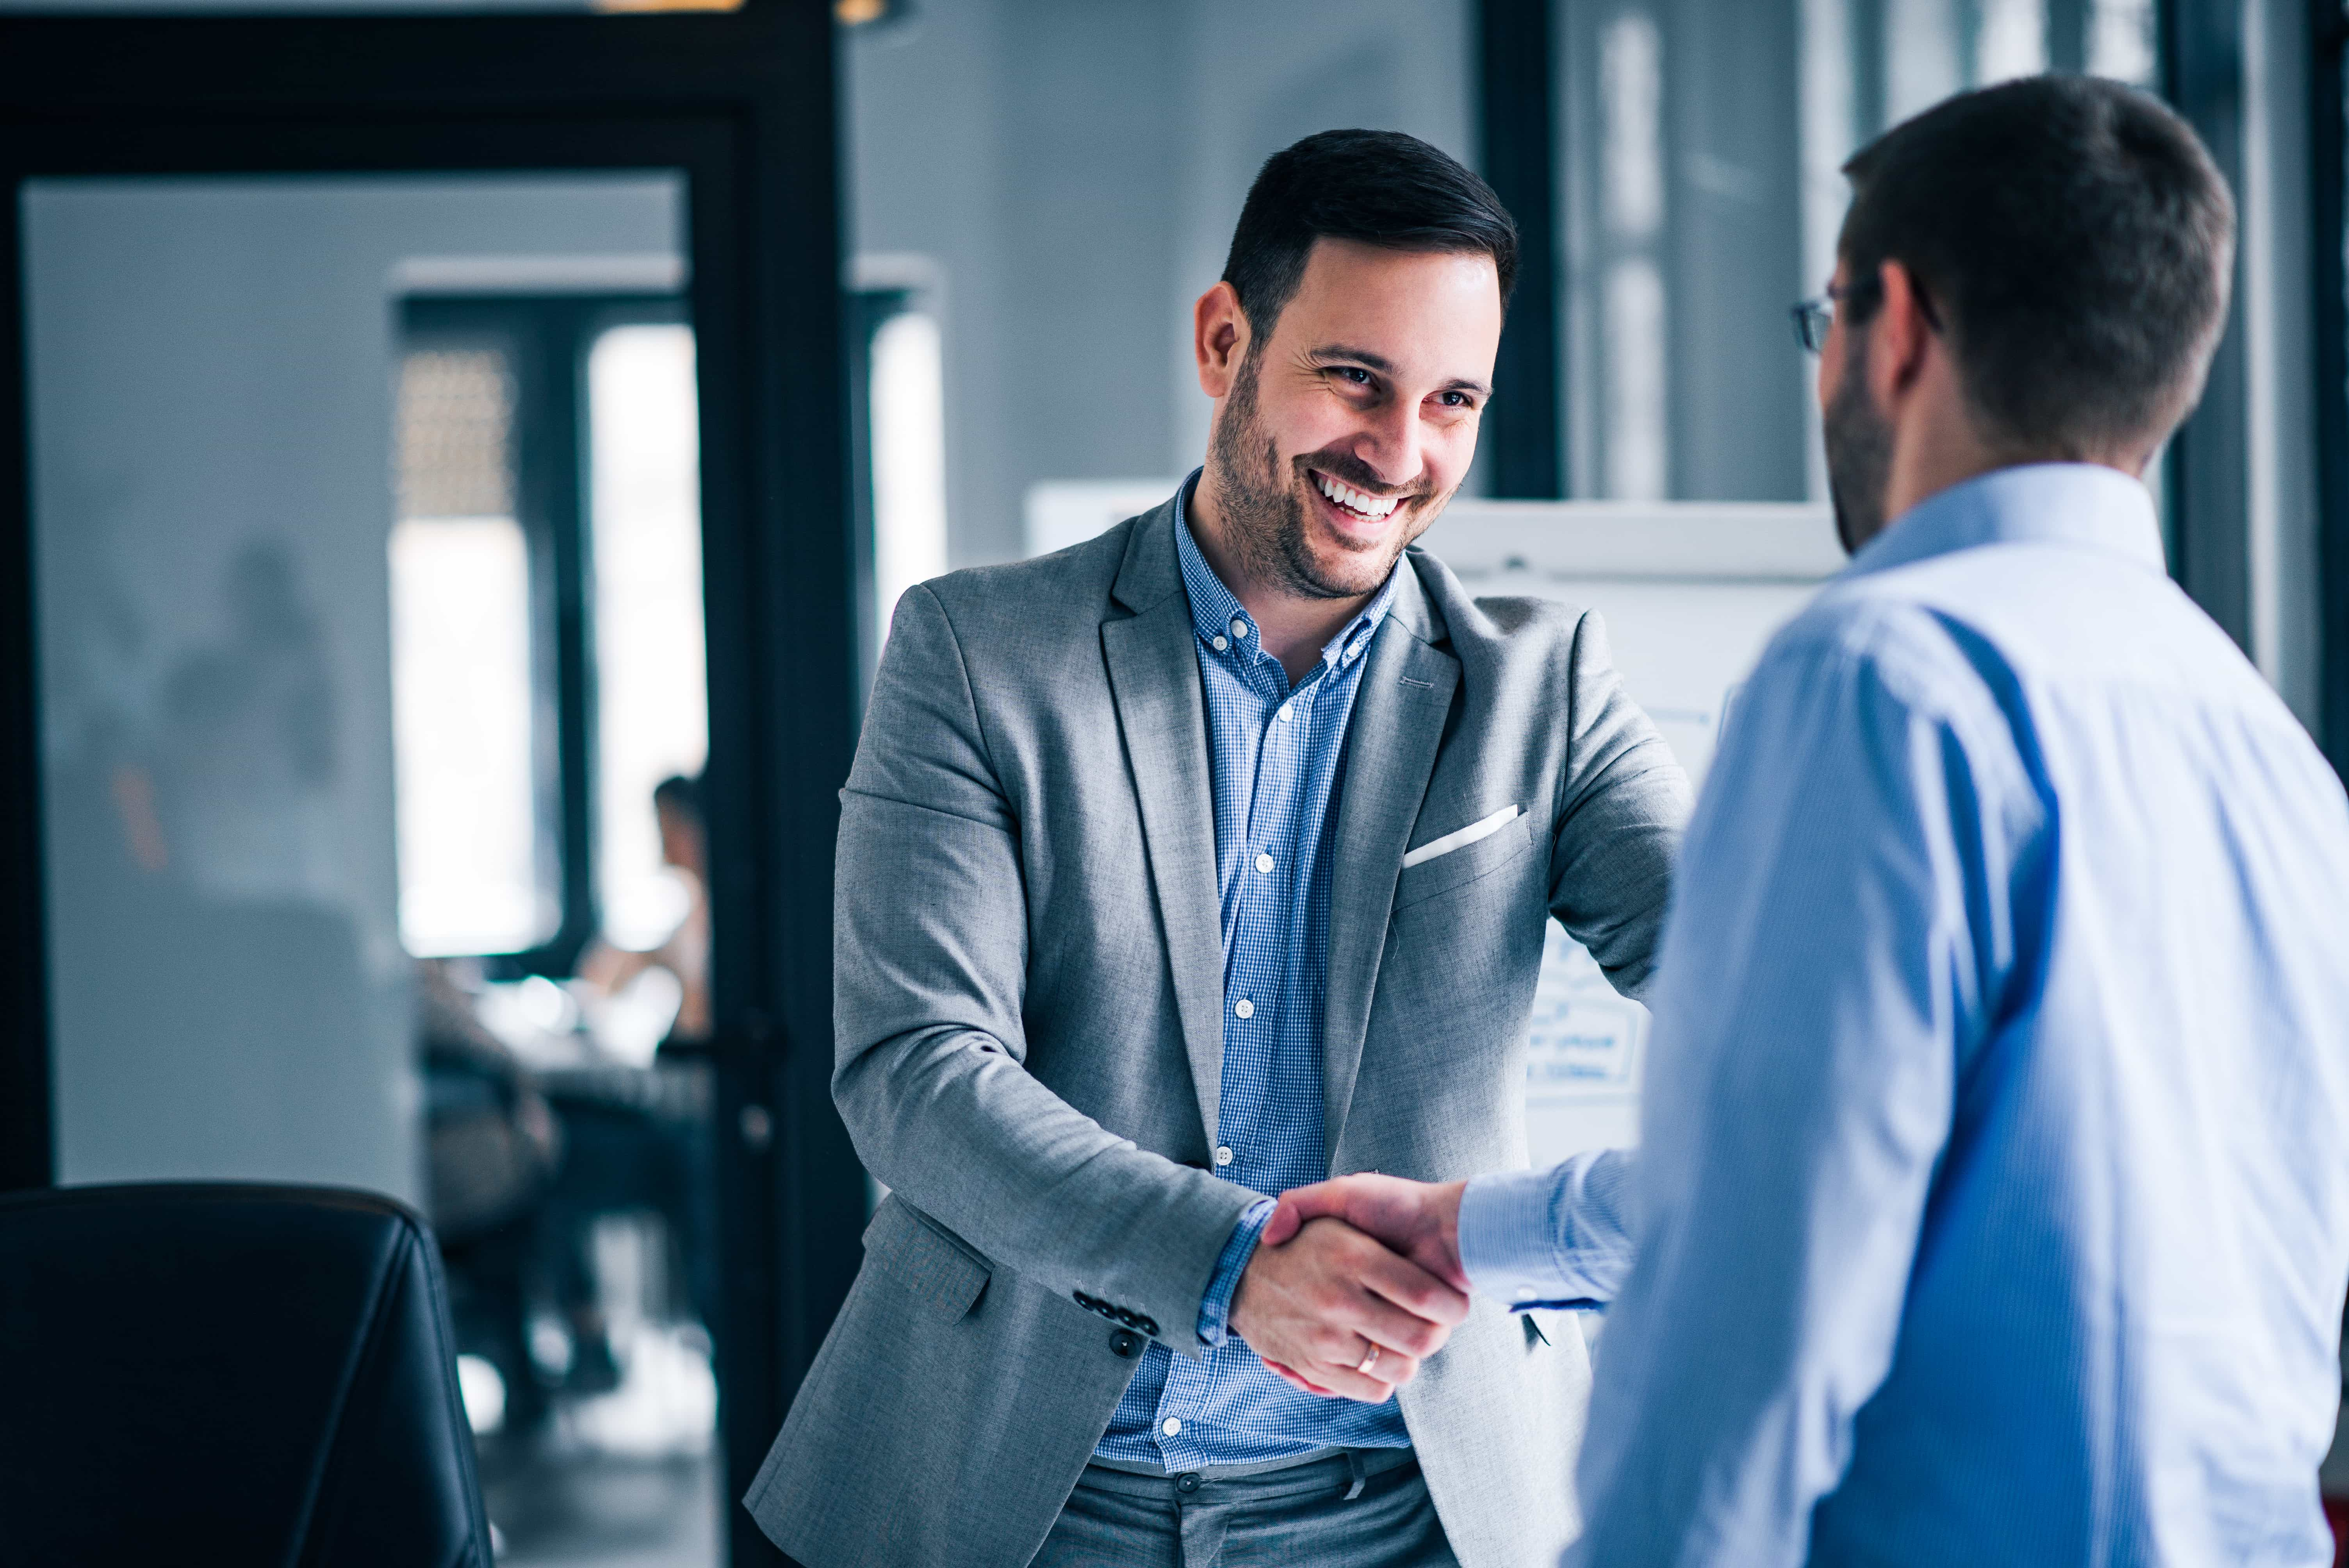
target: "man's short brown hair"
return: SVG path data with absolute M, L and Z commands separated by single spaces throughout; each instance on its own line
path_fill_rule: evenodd
M 2226 313 L 2234 241 L 2234 206 L 2223 179 L 2189 125 L 2149 94 L 2106 79 L 2051 74 L 1957 96 L 1884 134 L 1845 164 L 1855 192 L 1838 248 L 1847 269 L 1847 320 L 1864 326 L 1881 299 L 1877 282 L 1884 260 L 1904 263 L 1948 334 L 1965 390 L 1992 442 L 2037 455 L 2089 459 L 2150 451 L 2198 400 Z
M 1493 259 L 1505 307 L 1513 289 L 1519 262 L 1516 223 L 1486 181 L 1437 148 L 1402 132 L 1336 129 L 1307 137 L 1268 158 L 1250 189 L 1230 245 L 1223 280 L 1233 286 L 1258 346 L 1270 338 L 1277 318 L 1300 284 L 1311 250 L 1320 238 L 1346 240 L 1396 251 L 1483 253 Z

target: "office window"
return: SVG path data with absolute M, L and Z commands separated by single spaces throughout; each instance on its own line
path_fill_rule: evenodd
M 1817 292 L 1833 268 L 1835 241 L 1848 198 L 1841 163 L 1880 131 L 1959 90 L 2051 69 L 2086 70 L 2150 86 L 2158 62 L 2156 6 L 2148 0 L 1554 0 L 1558 207 L 1562 233 L 1560 430 L 1569 495 L 1592 499 L 1797 500 L 1825 496 L 1809 364 L 1786 330 L 1785 305 Z
M 931 297 L 935 284 L 886 284 L 853 290 L 847 297 L 845 316 L 851 346 L 851 396 L 854 500 L 871 552 L 867 675 L 877 659 L 899 599 L 906 589 L 948 570 L 943 334 Z M 920 258 L 892 258 L 903 268 L 926 272 Z
M 684 917 L 692 893 L 665 863 L 651 803 L 655 788 L 667 777 L 699 775 L 708 748 L 694 340 L 690 327 L 675 322 L 610 326 L 595 336 L 586 356 L 596 686 L 595 775 L 597 892 L 605 935 L 622 948 L 650 948 L 664 940 Z
M 492 956 L 502 973 L 566 975 L 596 937 L 630 953 L 657 947 L 685 917 L 696 896 L 679 868 L 666 863 L 652 792 L 665 778 L 699 774 L 708 748 L 694 335 L 672 298 L 574 296 L 416 297 L 406 304 L 395 406 L 397 520 L 391 543 L 401 943 L 415 957 Z
M 496 346 L 412 348 L 399 361 L 396 402 L 397 518 L 389 539 L 400 940 L 415 956 L 521 951 L 548 940 L 560 923 L 558 870 L 543 851 L 533 772 L 530 587 L 525 538 L 515 514 L 515 382 L 510 352 Z
M 871 441 L 877 623 L 885 629 L 900 593 L 914 584 L 944 573 L 947 567 L 942 347 L 936 317 L 918 309 L 896 308 L 874 331 L 869 352 Z

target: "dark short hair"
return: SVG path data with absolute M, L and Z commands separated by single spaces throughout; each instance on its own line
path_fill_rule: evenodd
M 1845 164 L 1855 192 L 1838 245 L 1852 286 L 1847 320 L 1863 326 L 1881 301 L 1875 284 L 1887 259 L 1907 265 L 1947 333 L 1965 392 L 1992 439 L 2049 455 L 2094 459 L 2158 443 L 2197 401 L 2226 315 L 2234 238 L 2234 206 L 2223 179 L 2189 125 L 2150 95 L 2109 80 L 2050 74 L 1960 95 L 1885 133 Z
M 1310 135 L 1267 159 L 1250 189 L 1232 240 L 1222 280 L 1234 288 L 1258 344 L 1269 337 L 1279 315 L 1299 287 L 1313 245 L 1324 237 L 1407 252 L 1485 253 L 1495 262 L 1504 307 L 1512 293 L 1517 268 L 1517 238 L 1515 222 L 1487 183 L 1448 154 L 1414 137 L 1392 131 L 1334 129 Z
M 673 775 L 664 779 L 655 786 L 652 796 L 656 810 L 671 812 L 698 826 L 701 824 L 700 787 L 698 779 L 680 775 Z

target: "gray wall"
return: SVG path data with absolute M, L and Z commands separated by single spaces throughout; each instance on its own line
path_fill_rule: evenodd
M 1464 0 L 1350 0 L 1341 6 L 1238 0 L 929 0 L 909 23 L 852 33 L 844 48 L 853 246 L 864 256 L 922 256 L 934 264 L 946 335 L 949 547 L 957 566 L 1019 554 L 1022 497 L 1037 480 L 1183 473 L 1204 450 L 1208 409 L 1191 369 L 1188 326 L 1192 301 L 1216 279 L 1247 184 L 1265 156 L 1311 130 L 1357 125 L 1408 130 L 1467 159 L 1473 149 L 1472 7 Z
M 415 1196 L 417 1097 L 409 1062 L 408 971 L 396 937 L 387 554 L 395 265 L 413 256 L 676 253 L 680 204 L 674 181 L 636 174 L 612 178 L 95 180 L 40 181 L 25 193 L 38 616 L 59 1177 L 67 1181 L 207 1176 L 341 1181 Z M 140 841 L 140 790 L 160 841 Z

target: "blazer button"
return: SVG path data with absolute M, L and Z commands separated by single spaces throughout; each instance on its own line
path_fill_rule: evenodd
M 1122 1329 L 1113 1333 L 1110 1338 L 1110 1347 L 1114 1355 L 1121 1358 L 1130 1358 L 1135 1355 L 1141 1345 L 1140 1337 L 1130 1331 Z

